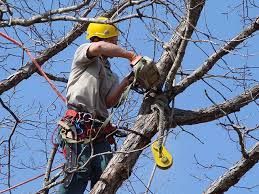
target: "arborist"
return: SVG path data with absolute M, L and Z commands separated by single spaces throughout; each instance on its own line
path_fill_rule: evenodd
M 114 140 L 112 136 L 107 139 L 107 134 L 114 130 L 110 123 L 104 123 L 109 116 L 108 109 L 116 105 L 124 91 L 132 80 L 132 76 L 127 76 L 119 83 L 117 75 L 112 71 L 108 59 L 114 57 L 121 57 L 133 61 L 137 55 L 134 52 L 126 50 L 117 45 L 119 33 L 118 29 L 114 24 L 102 23 L 108 20 L 108 18 L 101 17 L 97 18 L 101 23 L 90 23 L 87 29 L 87 34 L 86 38 L 91 42 L 83 44 L 76 50 L 72 64 L 71 72 L 69 76 L 67 87 L 67 110 L 64 117 L 59 121 L 61 142 L 66 160 L 64 182 L 59 189 L 59 194 L 83 194 L 90 180 L 92 188 L 100 177 L 112 156 L 111 154 L 101 154 L 92 158 L 88 161 L 90 156 L 111 151 L 111 144 Z

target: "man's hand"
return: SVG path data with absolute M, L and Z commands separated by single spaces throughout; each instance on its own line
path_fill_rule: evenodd
M 135 66 L 142 58 L 142 56 L 140 55 L 135 55 L 134 58 L 133 57 L 130 63 L 131 67 Z
M 120 98 L 122 94 L 126 89 L 134 80 L 134 72 L 132 72 L 128 74 L 115 89 L 110 92 L 106 97 L 106 104 L 107 108 L 110 108 L 118 104 Z
M 123 79 L 125 79 L 129 82 L 128 83 L 127 85 L 131 84 L 134 80 L 134 72 L 132 71 Z

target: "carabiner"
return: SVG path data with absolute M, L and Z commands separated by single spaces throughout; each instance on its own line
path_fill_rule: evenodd
M 84 129 L 81 128 L 82 123 L 78 121 L 76 121 L 75 124 L 77 135 L 82 135 L 84 133 Z
M 92 117 L 92 114 L 88 113 L 84 113 L 82 119 L 85 121 L 83 122 L 87 122 L 86 123 L 91 121 Z

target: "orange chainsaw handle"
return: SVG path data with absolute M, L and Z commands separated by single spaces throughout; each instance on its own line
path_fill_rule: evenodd
M 131 67 L 135 66 L 141 59 L 143 57 L 140 55 L 138 55 L 134 57 L 130 63 Z

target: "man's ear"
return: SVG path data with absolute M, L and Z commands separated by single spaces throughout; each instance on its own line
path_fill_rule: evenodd
M 92 42 L 97 42 L 102 40 L 102 39 L 96 36 L 93 37 L 89 40 Z

